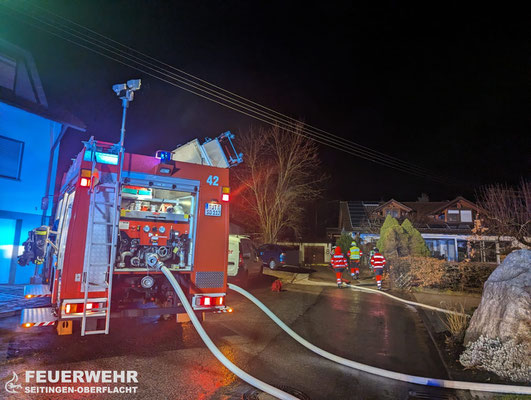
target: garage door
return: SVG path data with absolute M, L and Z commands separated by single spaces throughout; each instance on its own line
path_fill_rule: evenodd
M 323 264 L 324 262 L 324 252 L 325 248 L 321 246 L 305 246 L 304 249 L 304 258 L 305 264 Z

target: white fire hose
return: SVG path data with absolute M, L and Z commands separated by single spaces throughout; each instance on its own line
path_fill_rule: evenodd
M 260 301 L 250 293 L 235 285 L 229 283 L 228 287 L 244 296 L 250 300 L 256 305 L 282 329 L 298 342 L 315 353 L 334 362 L 344 365 L 348 367 L 375 375 L 396 380 L 414 384 L 439 387 L 462 390 L 471 390 L 498 393 L 525 394 L 531 394 L 531 387 L 525 386 L 494 384 L 459 381 L 429 378 L 405 374 L 374 367 L 340 357 L 315 346 L 297 334 L 283 322 Z
M 353 289 L 385 295 L 386 296 L 409 305 L 416 306 L 432 310 L 449 314 L 459 315 L 463 316 L 470 317 L 469 315 L 456 311 L 433 306 L 417 302 L 404 299 L 390 294 L 384 291 L 357 285 L 350 285 L 350 284 L 346 287 Z M 308 279 L 304 279 L 296 282 L 298 284 L 310 285 L 319 286 L 324 286 L 337 287 L 337 284 L 329 282 L 320 282 L 312 281 Z
M 164 266 L 160 269 L 169 281 L 176 292 L 192 323 L 202 339 L 208 348 L 217 359 L 228 369 L 242 380 L 257 388 L 282 400 L 297 400 L 297 398 L 250 375 L 236 366 L 231 361 L 227 359 L 215 345 L 205 331 L 195 314 L 185 294 L 171 272 Z

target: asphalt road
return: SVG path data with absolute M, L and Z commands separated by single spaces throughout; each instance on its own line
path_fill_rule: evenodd
M 173 321 L 160 321 L 156 318 L 112 320 L 110 334 L 106 336 L 57 336 L 52 328 L 18 329 L 18 317 L 0 319 L 0 398 L 77 399 L 80 395 L 27 395 L 22 393 L 6 396 L 4 385 L 14 372 L 22 376 L 26 370 L 138 370 L 138 389 L 135 395 L 90 394 L 83 397 L 93 399 L 122 398 L 149 399 L 217 399 L 264 398 L 251 387 L 234 376 L 215 359 L 206 348 L 191 324 L 178 325 Z M 251 292 L 259 298 L 296 332 L 314 344 L 337 355 L 371 365 L 405 373 L 447 379 L 445 369 L 431 340 L 415 309 L 382 296 L 329 287 L 289 285 L 280 293 L 270 292 L 271 277 L 264 277 L 252 285 Z M 305 349 L 277 327 L 254 305 L 236 293 L 229 293 L 226 302 L 234 308 L 234 313 L 211 315 L 204 323 L 205 329 L 224 354 L 237 365 L 252 375 L 273 385 L 289 387 L 300 391 L 311 399 L 438 399 L 471 398 L 468 394 L 433 388 L 426 388 L 381 378 L 332 363 Z M 334 281 L 331 271 L 321 268 L 314 272 L 313 279 Z

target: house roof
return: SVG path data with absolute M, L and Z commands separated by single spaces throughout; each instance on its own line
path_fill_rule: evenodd
M 477 210 L 479 210 L 479 208 L 472 202 L 468 200 L 461 196 L 457 196 L 454 200 L 448 202 L 444 205 L 432 211 L 433 215 L 434 214 L 441 212 L 445 209 L 452 206 L 460 201 L 467 203 L 471 207 Z
M 463 223 L 458 225 L 454 224 L 448 224 L 442 221 L 423 218 L 432 215 L 436 215 L 445 209 L 454 205 L 460 201 L 466 202 L 471 208 L 479 209 L 474 203 L 460 196 L 459 196 L 450 201 L 428 202 L 417 201 L 415 202 L 402 202 L 392 199 L 386 202 L 368 201 L 352 201 L 342 202 L 346 204 L 345 211 L 348 209 L 348 216 L 350 219 L 352 229 L 355 229 L 371 225 L 370 215 L 379 210 L 392 203 L 407 211 L 412 213 L 413 220 L 415 225 L 419 231 L 428 233 L 447 233 L 450 231 L 454 233 L 469 233 L 471 228 L 470 224 Z
M 358 227 L 366 225 L 368 222 L 368 215 L 362 201 L 347 201 L 351 224 L 354 227 Z
M 442 202 L 404 202 L 403 204 L 409 207 L 419 216 L 425 216 L 434 214 L 436 210 L 440 209 L 444 209 L 449 203 L 447 200 Z
M 12 91 L 2 89 L 0 86 L 0 102 L 7 104 L 25 111 L 62 124 L 63 125 L 82 131 L 86 131 L 86 126 L 83 122 L 73 115 L 66 111 L 57 109 L 52 109 L 25 99 L 14 95 Z
M 376 211 L 382 208 L 391 203 L 394 203 L 407 211 L 412 211 L 416 213 L 416 215 L 421 217 L 424 216 L 433 215 L 437 214 L 441 212 L 445 209 L 450 207 L 460 201 L 466 202 L 469 206 L 477 210 L 478 208 L 474 203 L 468 200 L 461 196 L 459 196 L 454 199 L 450 201 L 430 202 L 417 201 L 415 202 L 400 202 L 393 199 L 386 202 L 371 210 L 371 212 Z
M 68 112 L 63 110 L 56 109 L 49 107 L 39 75 L 32 55 L 27 51 L 5 40 L 0 39 L 0 55 L 9 67 L 3 72 L 4 76 L 11 85 L 6 87 L 0 86 L 0 102 L 4 103 L 23 110 L 30 113 L 78 130 L 85 131 L 86 127 L 83 122 Z
M 396 204 L 399 207 L 403 209 L 408 212 L 412 211 L 412 208 L 411 208 L 405 204 L 407 203 L 400 202 L 394 199 L 390 199 L 390 200 L 380 205 L 372 210 L 371 212 L 379 210 L 392 203 Z

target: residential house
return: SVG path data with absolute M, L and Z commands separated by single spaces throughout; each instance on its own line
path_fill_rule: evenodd
M 22 250 L 21 245 L 27 237 L 27 232 L 35 227 L 48 223 L 52 208 L 54 187 L 60 143 L 63 136 L 68 128 L 85 131 L 84 124 L 68 113 L 52 110 L 49 106 L 32 56 L 27 51 L 0 39 L 0 182 L 2 189 L 0 200 L 0 284 L 17 284 L 28 283 L 31 277 L 39 274 L 33 267 L 21 267 L 17 265 L 17 256 Z
M 340 201 L 339 222 L 338 227 L 329 229 L 329 236 L 337 235 L 343 231 L 360 233 L 362 237 L 369 241 L 376 241 L 379 237 L 379 230 L 386 217 L 390 215 L 401 222 L 407 218 L 420 232 L 433 256 L 451 261 L 461 261 L 466 258 L 486 262 L 498 262 L 505 249 L 516 245 L 513 238 L 499 237 L 492 233 L 479 233 L 473 231 L 475 222 L 480 214 L 480 209 L 476 204 L 460 196 L 450 201 L 424 201 L 406 202 L 393 199 L 384 202 L 356 201 Z

